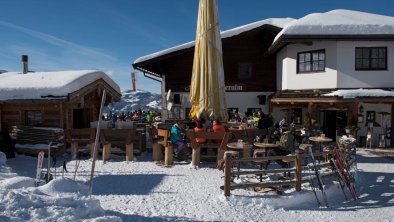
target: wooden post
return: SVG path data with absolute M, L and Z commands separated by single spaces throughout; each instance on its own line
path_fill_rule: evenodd
M 220 160 L 224 159 L 224 153 L 227 151 L 219 148 L 218 150 L 217 157 L 217 162 Z
M 71 157 L 72 159 L 76 159 L 78 151 L 78 142 L 74 141 L 72 142 L 71 143 Z
M 143 138 L 141 134 L 139 133 L 138 134 L 138 138 L 139 136 L 138 144 L 140 153 L 141 155 L 143 151 L 142 142 Z
M 110 159 L 111 151 L 111 143 L 108 143 L 103 145 L 103 150 L 102 157 L 103 161 L 106 161 Z
M 133 161 L 134 159 L 133 143 L 129 143 L 131 144 L 126 144 L 126 161 Z
M 297 192 L 301 191 L 301 163 L 302 155 L 300 151 L 298 150 L 296 150 L 295 165 L 296 170 L 295 175 L 295 188 Z
M 163 159 L 162 149 L 160 144 L 156 142 L 152 144 L 152 157 L 153 161 L 159 161 Z
M 173 157 L 174 149 L 172 143 L 168 143 L 167 147 L 166 145 L 165 148 L 165 166 L 171 166 L 173 163 Z
M 249 147 L 245 147 L 243 150 L 243 158 L 246 159 L 251 157 L 251 148 Z
M 99 156 L 98 155 L 99 146 L 98 149 L 96 151 L 96 155 L 93 155 L 94 151 L 95 143 L 94 142 L 89 144 L 90 149 L 90 153 L 91 157 L 95 156 Z
M 192 151 L 192 166 L 198 166 L 200 162 L 200 152 L 201 148 L 199 147 L 197 148 L 193 148 Z
M 224 173 L 225 173 L 224 180 L 224 195 L 226 196 L 230 196 L 230 189 L 231 171 L 231 167 L 232 165 L 230 157 L 231 153 L 227 152 L 225 152 L 224 155 L 225 162 L 225 166 Z

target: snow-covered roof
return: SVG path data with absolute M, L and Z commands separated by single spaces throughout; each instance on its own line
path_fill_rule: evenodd
M 283 35 L 394 35 L 394 17 L 375 14 L 356 11 L 348 10 L 338 9 L 322 13 L 315 13 L 309 14 L 288 24 L 276 37 L 273 44 Z
M 238 35 L 247 31 L 249 31 L 264 25 L 270 25 L 275 26 L 279 28 L 282 28 L 294 20 L 293 18 L 270 18 L 268 19 L 267 19 L 252 23 L 221 32 L 221 35 L 222 39 L 227 38 Z M 138 63 L 155 58 L 161 56 L 174 52 L 184 49 L 190 48 L 194 46 L 195 42 L 196 41 L 193 41 L 183 44 L 170 48 L 151 54 L 141 57 L 135 60 L 133 63 Z
M 46 72 L 30 72 L 26 74 L 23 74 L 15 72 L 9 72 L 0 74 L 0 101 L 20 99 L 47 99 L 51 97 L 67 97 L 69 93 L 74 92 L 87 85 L 99 79 L 103 79 L 107 83 L 120 94 L 121 93 L 120 88 L 108 75 L 101 71 L 91 70 L 82 70 L 78 71 L 68 71 Z
M 342 90 L 337 90 L 330 93 L 324 94 L 321 96 L 337 96 L 342 97 L 347 99 L 351 99 L 359 97 L 394 97 L 394 91 L 390 91 L 381 89 L 340 89 Z

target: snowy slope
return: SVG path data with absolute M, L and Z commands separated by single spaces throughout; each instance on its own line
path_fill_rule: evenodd
M 155 94 L 147 91 L 139 90 L 138 89 L 135 93 L 131 90 L 124 90 L 126 91 L 122 91 L 122 96 L 121 101 L 115 103 L 110 105 L 104 109 L 104 113 L 109 112 L 109 109 L 110 111 L 118 113 L 124 111 L 124 112 L 133 111 L 140 109 L 145 110 L 159 110 L 161 105 L 161 98 L 160 94 Z

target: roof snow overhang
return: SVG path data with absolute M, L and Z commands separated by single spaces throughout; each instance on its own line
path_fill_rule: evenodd
M 273 54 L 275 53 L 284 47 L 289 44 L 294 44 L 298 43 L 305 44 L 310 44 L 314 41 L 394 41 L 394 34 L 367 34 L 365 35 L 281 35 L 273 44 L 268 50 L 267 54 Z
M 282 90 L 275 93 L 271 99 L 271 103 L 279 105 L 282 104 L 296 104 L 319 103 L 342 103 L 355 102 L 388 103 L 394 103 L 394 90 L 387 88 L 374 88 L 372 89 L 324 89 L 302 90 Z

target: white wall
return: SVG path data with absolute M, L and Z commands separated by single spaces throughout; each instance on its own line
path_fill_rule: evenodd
M 304 89 L 335 88 L 367 88 L 390 87 L 394 87 L 394 41 L 315 41 L 312 45 L 300 44 L 291 44 L 284 47 L 281 51 L 277 53 L 277 82 L 278 90 L 283 89 L 291 89 L 289 90 Z M 387 47 L 388 65 L 388 70 L 384 71 L 355 71 L 355 47 Z M 318 50 L 325 49 L 326 55 L 326 67 L 324 72 L 297 74 L 297 53 L 307 51 Z
M 338 53 L 337 52 L 338 69 L 338 88 L 366 88 L 389 87 L 394 87 L 394 41 L 341 41 L 337 43 Z M 385 71 L 355 71 L 355 47 L 387 47 L 387 54 L 388 62 L 387 60 L 388 69 Z
M 315 43 L 314 41 L 312 45 L 300 44 L 292 44 L 288 45 L 278 53 L 277 59 L 277 63 L 282 67 L 282 73 L 279 73 L 281 69 L 278 69 L 277 76 L 282 75 L 282 85 L 281 89 L 307 89 L 330 88 L 336 88 L 337 84 L 337 73 L 336 69 L 337 65 L 336 57 L 337 51 L 336 46 L 336 42 L 320 41 Z M 297 74 L 297 53 L 302 52 L 315 50 L 319 50 L 321 49 L 325 49 L 326 57 L 326 65 L 325 72 L 307 73 Z M 279 77 L 277 80 L 280 81 Z

